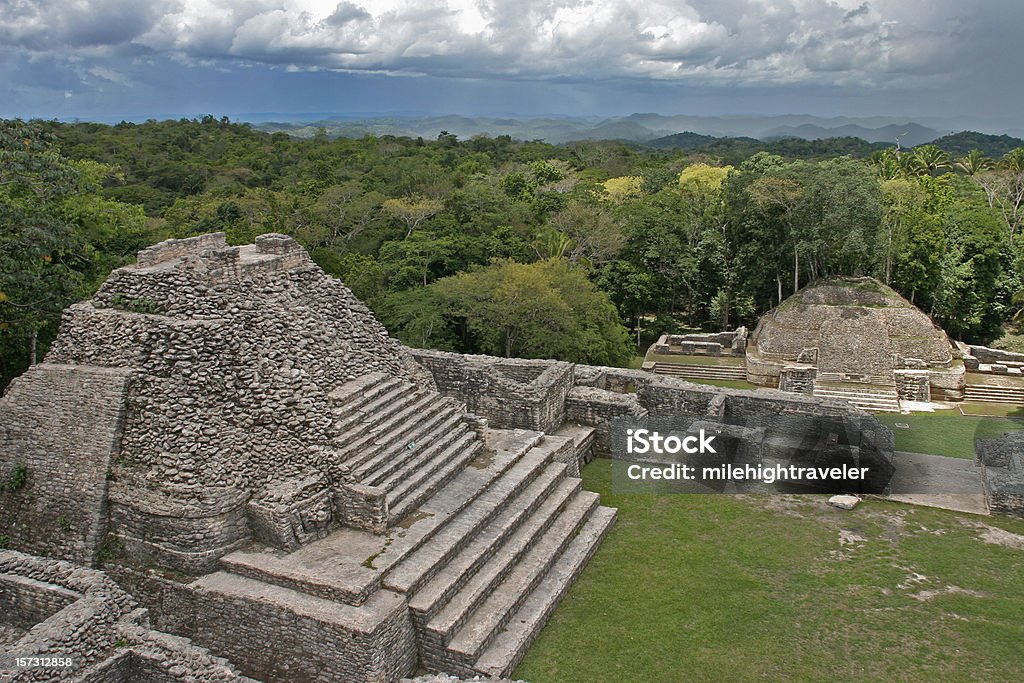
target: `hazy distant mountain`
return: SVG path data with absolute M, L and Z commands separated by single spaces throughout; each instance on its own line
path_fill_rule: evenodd
M 806 115 L 710 117 L 638 113 L 627 116 L 602 119 L 565 117 L 473 117 L 456 115 L 378 116 L 360 118 L 352 115 L 336 115 L 313 121 L 308 119 L 279 122 L 254 122 L 258 129 L 273 132 L 281 131 L 301 137 L 309 137 L 324 129 L 331 137 L 361 137 L 365 134 L 436 138 L 442 130 L 464 139 L 483 134 L 491 136 L 507 135 L 520 140 L 540 139 L 556 144 L 585 139 L 619 140 L 646 143 L 682 133 L 720 138 L 724 137 L 768 140 L 786 138 L 813 140 L 851 137 L 874 143 L 894 144 L 898 136 L 902 146 L 911 147 L 938 139 L 942 134 L 938 130 L 915 123 L 880 117 L 857 119 L 845 117 L 825 118 Z M 667 142 L 666 147 L 680 146 Z
M 998 158 L 1018 147 L 1024 147 L 1024 140 L 1006 135 L 991 135 L 970 131 L 965 131 L 945 136 L 932 141 L 935 145 L 948 152 L 955 158 L 966 154 L 973 149 L 980 149 L 987 157 Z
M 939 131 L 909 122 L 901 125 L 891 124 L 876 128 L 868 128 L 855 124 L 849 124 L 828 128 L 810 123 L 797 126 L 782 126 L 771 130 L 759 137 L 763 139 L 794 137 L 810 140 L 843 137 L 855 137 L 870 142 L 883 142 L 895 144 L 897 138 L 901 147 L 911 147 L 931 142 L 942 135 Z

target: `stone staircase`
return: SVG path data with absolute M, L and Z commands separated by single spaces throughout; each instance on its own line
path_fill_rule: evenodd
M 223 593 L 245 587 L 245 599 L 255 600 L 259 592 L 245 580 L 271 585 L 274 598 L 300 610 L 329 614 L 368 631 L 393 607 L 395 597 L 407 599 L 422 667 L 462 675 L 505 676 L 512 671 L 614 522 L 616 510 L 598 505 L 598 495 L 580 489 L 581 480 L 566 473 L 577 451 L 573 438 L 523 430 L 487 430 L 470 461 L 382 536 L 344 527 L 287 555 L 257 546 L 221 558 L 222 577 L 206 581 Z M 360 391 L 359 405 L 390 408 L 380 425 L 421 402 L 425 392 L 375 377 Z M 387 467 L 377 456 L 395 440 L 369 439 L 364 445 L 384 443 L 369 454 L 353 451 L 368 480 L 384 482 L 410 465 Z M 427 402 L 416 409 L 424 422 L 447 421 L 448 410 Z M 377 430 L 381 434 L 420 434 L 414 426 L 399 433 L 394 425 Z M 456 438 L 438 452 L 445 452 L 461 440 Z M 231 575 L 244 581 L 233 583 L 223 578 Z
M 746 380 L 746 369 L 742 366 L 694 365 L 656 362 L 654 366 L 654 373 L 668 375 L 691 379 L 736 380 Z
M 886 384 L 881 382 L 871 383 L 866 382 L 862 383 L 836 381 L 827 379 L 821 379 L 820 374 L 814 383 L 813 395 L 817 397 L 844 400 L 856 407 L 871 412 L 882 412 L 901 413 L 898 391 L 893 381 Z
M 369 373 L 336 389 L 329 396 L 333 416 L 331 445 L 341 454 L 340 460 L 349 468 L 353 479 L 363 485 L 379 487 L 385 491 L 390 522 L 396 522 L 444 485 L 474 458 L 483 446 L 462 404 L 416 385 L 405 379 L 378 373 Z
M 1005 386 L 966 384 L 964 392 L 964 401 L 969 402 L 979 402 L 1008 404 L 1024 406 L 1024 387 L 1013 387 Z

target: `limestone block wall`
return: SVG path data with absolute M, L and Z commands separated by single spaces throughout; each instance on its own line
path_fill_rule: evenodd
M 335 603 L 238 576 L 211 575 L 188 585 L 134 575 L 137 581 L 151 585 L 141 589 L 157 612 L 157 627 L 182 635 L 228 660 L 243 673 L 265 683 L 290 683 L 294 681 L 344 681 L 348 683 L 383 683 L 398 680 L 412 671 L 417 657 L 413 628 L 404 596 L 386 590 L 375 593 L 367 604 L 358 608 Z M 273 647 L 261 648 L 259 643 L 273 643 Z
M 817 372 L 815 368 L 783 367 L 780 373 L 778 389 L 782 391 L 793 393 L 809 394 L 813 393 L 815 380 Z
M 1024 354 L 1011 352 L 982 346 L 973 345 L 969 346 L 970 354 L 976 358 L 979 362 L 989 364 L 1001 364 L 1024 365 Z
M 569 421 L 596 426 L 593 449 L 596 456 L 609 457 L 611 453 L 611 437 L 610 433 L 611 421 L 617 417 L 643 417 L 647 415 L 647 410 L 643 408 L 636 394 L 625 394 L 594 387 L 582 386 L 571 389 L 566 400 L 566 416 Z
M 954 364 L 951 368 L 943 370 L 933 369 L 928 370 L 929 382 L 930 400 L 959 402 L 964 400 L 965 382 L 965 365 Z
M 5 654 L 15 654 L 19 656 L 54 655 L 73 657 L 82 667 L 105 659 L 114 650 L 117 639 L 117 623 L 136 607 L 135 601 L 100 572 L 81 568 L 71 563 L 32 556 L 13 551 L 0 551 L 0 585 L 9 602 L 33 604 L 41 610 L 21 614 L 22 619 L 43 617 L 18 642 L 7 646 Z M 42 669 L 24 669 L 13 675 L 11 681 L 36 681 L 53 680 L 54 671 Z M 51 592 L 50 598 L 42 599 L 40 593 Z M 47 615 L 55 606 L 60 608 Z
M 1006 433 L 1000 438 L 979 440 L 977 444 L 977 456 L 983 467 L 983 478 L 989 507 L 992 512 L 1024 518 L 1024 432 Z
M 137 263 L 141 267 L 147 267 L 192 254 L 197 254 L 204 251 L 227 248 L 226 233 L 218 232 L 184 239 L 170 239 L 145 249 L 138 253 Z
M 251 538 L 245 507 L 248 494 L 238 489 L 195 486 L 171 486 L 155 489 L 140 489 L 130 482 L 113 481 L 109 490 L 110 534 L 106 548 L 107 559 L 139 565 L 158 564 L 183 572 L 196 573 L 212 569 L 219 557 L 244 545 Z
M 81 594 L 58 586 L 15 574 L 0 574 L 0 622 L 26 631 L 68 606 L 80 598 Z
M 908 401 L 931 401 L 931 385 L 928 371 L 919 371 L 899 370 L 895 372 L 895 380 L 900 399 Z
M 469 411 L 486 418 L 493 428 L 521 428 L 553 432 L 565 417 L 565 398 L 574 383 L 572 364 L 560 361 L 509 359 L 486 356 L 467 355 L 409 348 L 409 352 L 431 375 L 439 391 L 465 403 Z
M 83 568 L 72 563 L 9 551 L 0 551 L 0 624 L 14 625 L 28 631 L 18 642 L 8 644 L 0 655 L 15 656 L 47 655 L 73 658 L 76 666 L 70 669 L 22 669 L 3 677 L 3 681 L 41 681 L 68 680 L 77 683 L 122 683 L 223 682 L 256 683 L 237 672 L 226 660 L 212 656 L 186 639 L 152 631 L 149 627 L 147 611 L 102 572 Z
M 106 499 L 107 478 L 120 444 L 125 409 L 132 373 L 126 370 L 45 363 L 35 366 L 11 384 L 0 402 L 0 475 L 6 482 L 22 473 L 24 482 L 17 490 L 0 492 L 0 535 L 7 536 L 7 546 L 27 552 L 63 557 L 88 565 L 95 563 L 106 529 Z

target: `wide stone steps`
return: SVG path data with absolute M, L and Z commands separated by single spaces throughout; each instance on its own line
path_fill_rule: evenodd
M 492 579 L 518 557 L 515 552 L 524 552 L 530 543 L 550 525 L 559 511 L 580 489 L 579 481 L 565 478 L 564 466 L 554 463 L 509 505 L 502 510 L 490 524 L 479 532 L 468 545 L 429 581 L 417 590 L 410 607 L 419 623 L 424 626 L 446 606 L 454 594 L 464 587 L 472 577 L 477 583 L 476 596 L 481 599 L 491 584 L 485 580 L 489 570 L 477 571 L 501 549 L 504 554 L 491 565 Z M 509 545 L 503 545 L 514 532 L 520 535 Z
M 973 385 L 967 384 L 964 391 L 964 400 L 968 402 L 977 402 L 996 403 L 1016 405 L 1024 405 L 1024 388 L 1014 387 L 1003 387 L 991 385 Z
M 541 443 L 528 450 L 510 465 L 467 506 L 393 567 L 384 577 L 384 586 L 405 593 L 416 591 L 446 566 L 448 561 L 474 539 L 477 533 L 510 505 L 510 501 L 532 486 L 542 472 L 546 472 L 551 461 L 554 450 L 548 443 Z M 449 491 L 445 490 L 437 495 L 447 495 Z
M 655 373 L 694 379 L 742 380 L 746 380 L 746 371 L 744 367 L 738 366 L 692 365 L 656 362 L 654 368 Z
M 308 603 L 327 614 L 334 610 L 355 622 L 371 621 L 381 595 L 400 596 L 412 619 L 422 667 L 472 676 L 479 672 L 512 670 L 586 563 L 614 520 L 614 510 L 598 506 L 598 495 L 581 489 L 581 480 L 565 475 L 570 466 L 559 460 L 576 451 L 574 439 L 586 435 L 556 436 L 521 430 L 486 430 L 486 443 L 470 430 L 435 453 L 429 463 L 407 466 L 411 474 L 388 495 L 391 511 L 409 515 L 383 537 L 354 529 L 342 529 L 287 554 L 257 545 L 222 558 L 217 586 L 239 579 L 254 597 L 261 593 L 285 596 L 297 611 Z
M 372 373 L 342 385 L 329 394 L 329 399 L 332 413 L 335 417 L 334 423 L 342 428 L 361 420 L 362 412 L 367 406 L 377 407 L 398 390 L 408 390 L 412 385 L 406 379 L 376 373 Z M 352 418 L 347 423 L 344 418 Z
M 474 672 L 490 677 L 503 678 L 509 676 L 525 655 L 528 648 L 539 633 L 555 608 L 578 577 L 614 523 L 617 513 L 614 508 L 598 507 L 566 549 L 531 593 L 511 617 L 503 629 L 494 636 L 493 641 L 474 663 Z
M 474 459 L 483 446 L 475 432 L 467 431 L 453 443 L 440 452 L 424 465 L 406 468 L 406 473 L 393 490 L 387 493 L 389 516 L 393 524 L 399 521 L 421 503 L 433 495 L 463 469 L 470 461 Z
M 438 670 L 453 670 L 460 673 L 471 671 L 477 658 L 494 640 L 522 603 L 528 597 L 597 506 L 598 494 L 578 490 L 579 481 L 568 480 L 572 495 L 566 500 L 556 499 L 544 502 L 531 517 L 447 602 L 441 610 L 420 630 L 421 656 L 425 666 Z
M 361 458 L 362 462 L 352 470 L 354 478 L 366 484 L 375 485 L 416 459 L 430 446 L 449 441 L 468 429 L 465 422 L 465 416 L 457 410 L 453 403 L 443 400 L 438 402 L 435 397 L 434 403 L 438 406 L 426 414 L 425 419 L 418 421 L 410 421 L 402 428 L 381 437 L 368 457 Z
M 882 386 L 865 384 L 861 387 L 841 386 L 815 381 L 813 393 L 814 397 L 844 400 L 856 407 L 865 410 L 875 412 L 890 412 L 897 413 L 901 412 L 898 393 L 895 387 L 890 388 Z
M 408 418 L 437 400 L 437 395 L 430 392 L 418 392 L 410 385 L 399 386 L 364 406 L 360 404 L 354 408 L 351 415 L 344 416 L 341 420 L 344 424 L 344 431 L 338 431 L 331 441 L 332 445 L 338 450 L 356 453 L 362 447 L 399 426 L 408 425 Z
M 334 408 L 331 412 L 334 417 L 331 428 L 334 435 L 332 442 L 340 449 L 345 450 L 347 446 L 351 445 L 351 441 L 363 433 L 362 426 L 369 424 L 376 426 L 399 411 L 408 407 L 410 399 L 419 397 L 417 388 L 410 383 L 403 380 L 390 379 L 378 385 L 380 391 L 372 392 L 365 401 L 348 403 L 344 408 Z
M 352 480 L 362 485 L 381 488 L 386 496 L 390 523 L 394 524 L 445 485 L 473 460 L 482 447 L 478 434 L 472 430 L 464 406 L 435 392 L 420 388 L 407 379 L 375 373 L 369 373 L 341 386 L 330 394 L 332 416 L 331 443 L 349 469 Z

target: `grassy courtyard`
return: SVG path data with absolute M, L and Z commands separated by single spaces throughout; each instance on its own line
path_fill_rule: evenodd
M 724 681 L 877 681 L 1017 681 L 1024 668 L 1024 521 L 981 517 L 870 500 L 851 513 L 828 507 L 822 496 L 614 495 L 611 491 L 610 460 L 597 460 L 584 468 L 584 487 L 601 493 L 603 504 L 619 507 L 619 520 L 513 676 L 534 683 Z
M 964 458 L 975 458 L 975 438 L 994 438 L 1008 431 L 1024 431 L 1024 420 L 1017 417 L 990 417 L 966 415 L 951 411 L 933 413 L 919 413 L 907 415 L 876 414 L 877 418 L 894 432 L 896 450 Z M 907 427 L 896 427 L 898 423 Z

